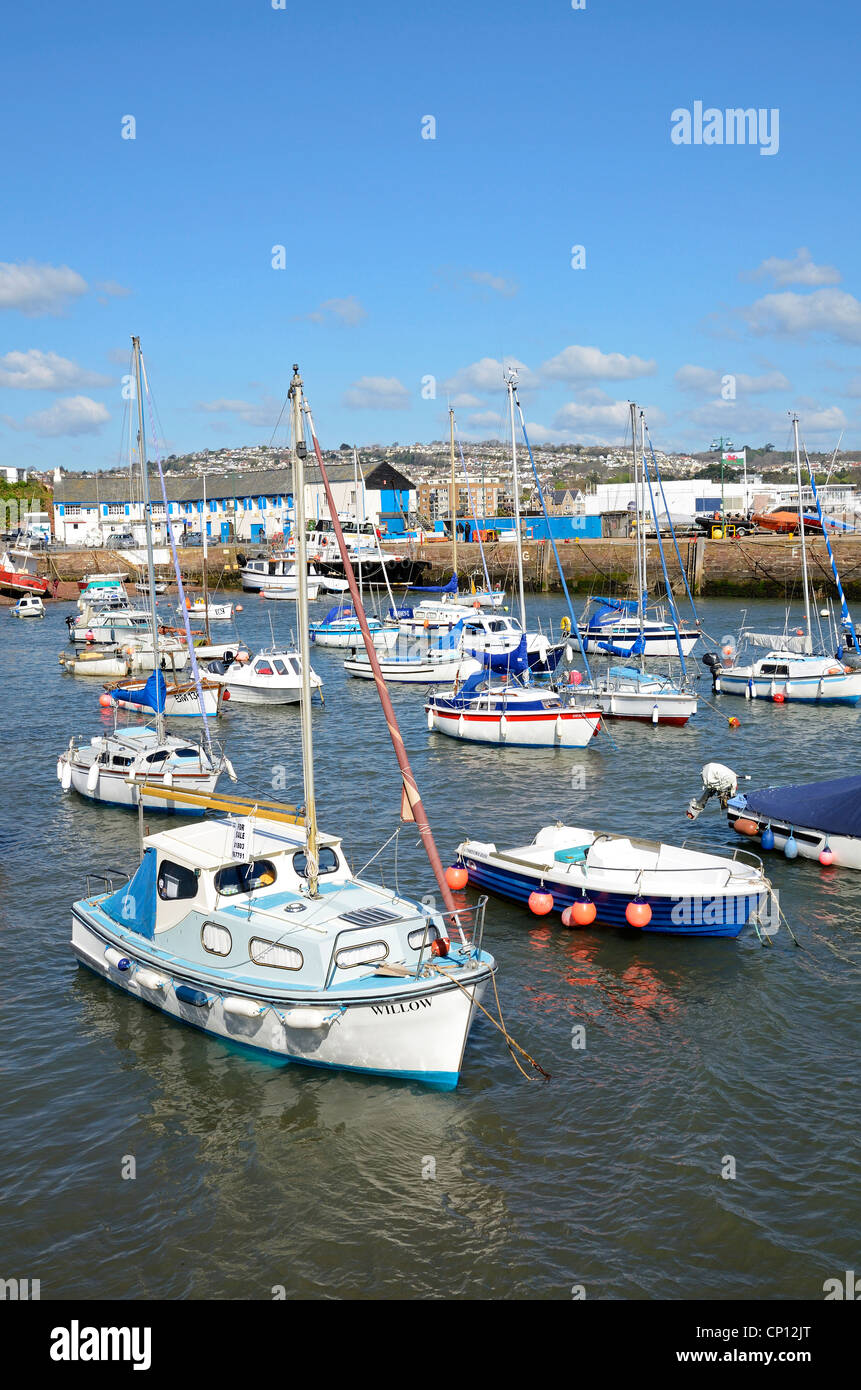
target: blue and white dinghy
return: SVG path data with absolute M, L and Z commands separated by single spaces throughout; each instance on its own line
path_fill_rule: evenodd
M 413 1079 L 444 1090 L 456 1086 L 476 999 L 480 1001 L 496 964 L 481 948 L 485 902 L 450 915 L 429 908 L 352 875 L 339 838 L 320 833 L 317 843 L 318 895 L 309 895 L 306 828 L 292 808 L 263 804 L 252 817 L 253 802 L 232 803 L 237 815 L 147 836 L 138 872 L 122 887 L 109 880 L 72 907 L 72 948 L 79 962 L 129 993 L 178 1020 L 284 1060 Z
M 606 834 L 558 823 L 540 830 L 531 844 L 501 851 L 494 844 L 465 839 L 458 847 L 457 857 L 475 887 L 528 904 L 536 916 L 562 911 L 565 926 L 586 926 L 594 922 L 680 936 L 737 936 L 755 913 L 765 908 L 771 894 L 758 857 L 738 849 L 731 858 L 682 844 L 677 846 L 614 834 Z

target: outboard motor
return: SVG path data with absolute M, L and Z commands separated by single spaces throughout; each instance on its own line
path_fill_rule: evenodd
M 714 652 L 706 652 L 701 659 L 704 666 L 710 671 L 712 678 L 714 687 L 717 688 L 721 663 L 719 656 Z
M 721 807 L 725 808 L 730 797 L 735 796 L 738 789 L 738 776 L 727 766 L 713 762 L 705 764 L 701 773 L 703 790 L 699 797 L 692 798 L 687 808 L 687 817 L 693 821 L 698 817 L 712 796 L 718 796 Z

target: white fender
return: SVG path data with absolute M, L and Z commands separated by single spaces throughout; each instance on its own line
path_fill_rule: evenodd
M 281 1016 L 284 1026 L 290 1029 L 305 1030 L 321 1028 L 329 1021 L 331 1021 L 332 1009 L 303 1006 L 287 1009 Z
M 226 996 L 223 1000 L 223 1010 L 225 1014 L 246 1018 L 256 1018 L 266 1012 L 267 1006 L 258 1001 L 240 996 Z
M 170 788 L 173 786 L 173 773 L 172 769 L 168 769 L 164 774 L 163 779 L 163 786 Z
M 500 734 L 500 740 L 504 741 L 506 736 L 507 724 L 507 716 L 503 713 L 500 718 L 499 726 Z
M 162 991 L 166 990 L 169 983 L 168 978 L 150 969 L 143 967 L 137 967 L 134 978 L 142 988 L 157 991 Z
M 61 783 L 63 790 L 66 791 L 71 787 L 72 779 L 72 772 L 71 763 L 66 759 L 63 764 Z
M 574 656 L 573 650 L 571 644 L 567 643 L 564 650 L 564 658 L 566 662 L 570 664 L 573 660 Z
M 88 792 L 94 792 L 97 788 L 99 783 L 100 771 L 98 762 L 94 761 L 91 765 L 88 772 L 86 785 Z
M 457 729 L 457 733 L 458 737 L 462 738 L 465 726 L 465 719 L 463 714 L 461 713 L 458 718 Z
M 120 962 L 129 959 L 123 953 L 112 947 L 108 947 L 105 951 L 105 957 L 110 966 L 117 968 Z
M 556 717 L 554 728 L 554 737 L 556 741 L 561 740 L 563 728 L 563 723 L 561 714 Z
M 63 772 L 65 765 L 65 758 L 59 757 L 57 762 L 56 771 L 57 779 L 62 782 Z
M 427 726 L 429 731 L 433 731 L 435 724 L 435 719 L 433 710 L 429 708 L 427 714 Z
M 658 725 L 659 720 L 659 716 L 658 705 L 654 703 L 651 717 L 651 721 L 654 726 Z
M 224 761 L 224 768 L 227 773 L 230 780 L 235 783 L 238 779 L 233 766 L 229 759 L 225 758 Z

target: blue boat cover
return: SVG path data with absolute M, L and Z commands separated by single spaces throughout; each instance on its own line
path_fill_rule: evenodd
M 103 911 L 113 920 L 123 927 L 151 940 L 154 936 L 156 909 L 156 850 L 151 847 L 145 850 L 140 866 L 131 881 L 109 896 L 102 904 Z
M 121 700 L 134 704 L 148 707 L 160 714 L 164 712 L 167 688 L 165 678 L 162 672 L 158 670 L 153 672 L 141 689 L 133 690 L 118 687 L 111 692 L 114 699 Z
M 598 642 L 597 646 L 601 650 L 615 656 L 628 657 L 643 654 L 645 650 L 645 639 L 641 636 L 634 641 L 630 647 L 626 648 L 619 647 L 611 642 Z
M 760 815 L 794 826 L 808 828 L 832 834 L 861 837 L 861 776 L 850 776 L 818 782 L 780 787 L 769 787 L 745 794 L 746 806 Z
M 344 603 L 342 602 L 332 607 L 326 614 L 322 620 L 312 625 L 317 628 L 327 625 L 341 618 L 348 618 L 355 617 L 354 609 L 351 603 Z
M 458 589 L 458 574 L 455 572 L 445 586 L 432 586 L 410 585 L 411 590 L 419 592 L 446 593 L 457 593 Z

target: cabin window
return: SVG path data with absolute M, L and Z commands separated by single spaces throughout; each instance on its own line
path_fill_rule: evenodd
M 414 949 L 418 949 L 429 946 L 431 942 L 439 938 L 440 933 L 433 924 L 429 923 L 424 927 L 413 931 L 408 934 L 408 942 L 410 947 Z
M 287 667 L 285 665 L 279 658 L 273 658 L 273 664 L 277 673 L 284 676 L 288 675 Z
M 254 669 L 255 673 L 266 676 L 271 676 L 273 673 L 272 668 L 266 661 L 259 661 L 255 664 Z
M 274 864 L 270 860 L 262 859 L 228 866 L 217 871 L 214 878 L 216 892 L 223 896 L 233 896 L 252 892 L 261 887 L 271 886 L 276 881 L 276 872 Z
M 159 750 L 147 756 L 145 761 L 150 764 L 161 763 L 169 757 L 169 753 L 168 750 Z
M 366 964 L 372 964 L 384 960 L 388 954 L 388 945 L 383 941 L 376 941 L 342 949 L 335 953 L 335 962 L 338 967 L 344 969 Z
M 122 768 L 130 766 L 134 760 L 130 757 L 114 755 L 112 759 L 113 766 Z
M 305 962 L 302 953 L 297 949 L 258 938 L 252 938 L 249 943 L 249 955 L 256 964 L 287 970 L 300 970 Z
M 224 927 L 207 921 L 203 926 L 201 936 L 202 944 L 205 950 L 216 955 L 225 956 L 229 955 L 232 948 L 232 940 L 231 933 Z
M 301 670 L 299 660 L 296 658 L 290 658 L 289 663 L 295 674 L 301 675 Z
M 198 759 L 199 755 L 198 750 L 191 748 L 180 748 L 174 750 L 174 757 L 177 759 Z
M 197 875 L 193 870 L 168 860 L 163 860 L 160 866 L 157 881 L 157 888 L 160 899 L 167 900 L 192 899 L 197 896 L 198 884 Z
M 338 867 L 338 859 L 333 849 L 325 845 L 318 852 L 318 874 L 327 874 L 335 872 Z M 305 851 L 300 851 L 293 855 L 293 869 L 300 878 L 305 878 L 307 871 L 307 857 Z

